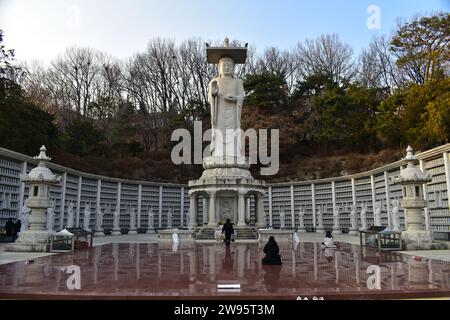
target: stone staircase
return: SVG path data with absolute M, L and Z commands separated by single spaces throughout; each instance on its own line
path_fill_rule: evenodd
M 239 228 L 235 228 L 236 232 L 236 240 L 256 240 L 258 236 L 256 229 L 253 227 L 243 227 Z
M 215 240 L 215 229 L 213 228 L 202 228 L 196 233 L 195 234 L 195 240 Z
M 235 227 L 236 240 L 256 240 L 258 236 L 256 229 L 253 227 L 243 227 L 237 228 Z M 201 228 L 195 235 L 195 240 L 215 240 L 215 231 L 217 231 L 213 228 Z

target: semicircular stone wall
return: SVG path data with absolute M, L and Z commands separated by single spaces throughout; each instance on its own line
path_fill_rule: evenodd
M 129 213 L 132 208 L 138 213 L 137 226 L 143 230 L 148 228 L 148 210 L 153 210 L 156 228 L 166 228 L 169 209 L 173 212 L 173 227 L 186 227 L 189 208 L 188 185 L 118 179 L 85 173 L 51 163 L 48 165 L 55 174 L 61 175 L 61 185 L 51 188 L 51 196 L 55 204 L 55 229 L 60 230 L 65 225 L 68 207 L 72 204 L 75 210 L 76 222 L 79 226 L 83 222 L 83 208 L 89 203 L 91 210 L 90 228 L 95 228 L 95 211 L 98 206 L 104 211 L 103 229 L 112 229 L 114 208 L 119 205 L 121 212 L 120 227 L 127 230 L 129 223 Z M 370 171 L 353 175 L 317 180 L 270 184 L 267 185 L 264 201 L 266 224 L 276 228 L 280 226 L 279 212 L 284 211 L 286 228 L 297 227 L 299 223 L 299 208 L 305 208 L 305 226 L 312 229 L 318 208 L 324 208 L 324 228 L 333 227 L 333 211 L 340 210 L 340 228 L 350 228 L 350 205 L 355 204 L 359 216 L 363 202 L 367 204 L 367 224 L 373 224 L 373 204 L 380 201 L 382 205 L 382 224 L 389 226 L 393 200 L 402 198 L 401 187 L 392 183 L 392 178 L 400 173 L 403 162 L 399 161 Z M 438 233 L 450 231 L 450 217 L 448 197 L 448 191 L 450 187 L 450 165 L 449 161 L 450 143 L 442 146 L 417 154 L 420 168 L 432 176 L 432 181 L 423 188 L 429 206 L 424 211 L 426 219 L 426 228 Z M 0 227 L 4 225 L 8 218 L 18 218 L 28 195 L 28 189 L 19 179 L 20 174 L 29 172 L 36 165 L 36 161 L 31 157 L 2 148 L 0 148 Z M 250 197 L 247 201 L 247 214 L 250 222 L 255 213 L 254 199 Z M 198 201 L 198 224 L 203 225 L 204 201 Z M 403 211 L 400 207 L 401 226 L 405 228 Z

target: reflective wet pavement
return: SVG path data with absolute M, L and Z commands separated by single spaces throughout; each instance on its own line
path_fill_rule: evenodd
M 280 244 L 283 266 L 261 266 L 262 248 L 255 244 L 232 244 L 230 251 L 220 244 L 198 244 L 174 248 L 170 245 L 151 243 L 139 243 L 121 244 L 113 243 L 75 252 L 38 258 L 31 262 L 16 262 L 0 266 L 0 298 L 24 298 L 43 299 L 54 298 L 159 299 L 163 298 L 176 299 L 288 299 L 322 297 L 326 299 L 365 299 L 408 298 L 450 296 L 450 263 L 432 259 L 422 258 L 391 252 L 378 253 L 374 250 L 343 243 L 340 249 L 322 249 L 318 243 L 301 243 L 296 247 Z M 240 289 L 218 289 L 218 284 L 240 284 Z

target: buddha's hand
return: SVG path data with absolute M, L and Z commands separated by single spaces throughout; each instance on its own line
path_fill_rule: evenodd
M 237 98 L 233 96 L 227 96 L 224 98 L 228 101 L 232 102 L 236 102 L 237 100 Z

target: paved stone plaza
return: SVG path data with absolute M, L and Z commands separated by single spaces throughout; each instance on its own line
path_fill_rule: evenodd
M 359 237 L 338 234 L 335 239 L 343 244 L 339 249 L 321 249 L 321 234 L 300 234 L 301 242 L 296 245 L 289 243 L 279 243 L 283 263 L 281 267 L 260 265 L 263 254 L 261 244 L 236 242 L 228 252 L 223 244 L 210 241 L 192 244 L 181 243 L 177 248 L 170 243 L 158 243 L 156 237 L 151 235 L 130 235 L 95 238 L 93 248 L 62 254 L 0 252 L 0 296 L 4 298 L 101 298 L 110 299 L 131 297 L 149 299 L 162 297 L 188 299 L 215 298 L 292 299 L 317 296 L 327 299 L 396 299 L 450 297 L 450 250 L 407 252 L 380 252 L 359 246 Z M 217 284 L 240 284 L 240 290 L 219 290 Z M 74 278 L 77 267 L 79 278 L 78 288 Z M 379 269 L 379 282 L 371 280 Z

